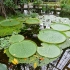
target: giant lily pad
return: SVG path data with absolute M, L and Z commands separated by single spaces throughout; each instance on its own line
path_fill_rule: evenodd
M 12 44 L 9 48 L 9 50 L 10 54 L 14 56 L 14 57 L 21 58 L 26 58 L 32 55 L 36 52 L 36 48 L 37 46 L 34 42 L 29 40 L 27 40 L 17 43 Z
M 66 24 L 52 24 L 51 27 L 52 28 L 55 30 L 61 31 L 65 31 L 70 30 L 70 26 Z
M 13 35 L 11 36 L 9 41 L 13 43 L 16 42 L 22 42 L 20 41 L 24 40 L 24 36 L 20 35 Z
M 14 26 L 20 24 L 20 22 L 14 19 L 7 19 L 0 22 L 1 27 L 2 26 Z
M 49 58 L 53 58 L 58 56 L 59 54 L 60 56 L 60 50 L 58 46 L 50 44 L 43 43 L 43 47 L 39 47 L 37 48 L 37 52 L 41 55 Z
M 40 24 L 39 19 L 35 18 L 28 18 L 25 22 L 28 24 L 39 24 L 39 22 Z
M 38 37 L 41 41 L 49 43 L 61 43 L 65 41 L 66 39 L 66 38 L 62 33 L 55 30 L 47 29 L 43 30 L 41 30 L 38 35 Z
M 17 20 L 21 22 L 26 22 L 24 21 L 28 18 L 24 17 L 26 18 L 20 17 L 15 20 Z

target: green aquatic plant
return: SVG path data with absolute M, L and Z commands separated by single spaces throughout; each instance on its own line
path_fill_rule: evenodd
M 12 35 L 9 40 L 10 43 L 20 42 L 24 40 L 24 36 L 20 35 Z
M 20 24 L 20 22 L 14 19 L 7 19 L 0 22 L 1 27 L 2 26 L 15 26 L 19 24 Z
M 3 37 L 5 38 L 0 38 L 0 50 L 8 48 L 10 45 L 9 41 L 9 37 Z
M 33 65 L 36 64 L 37 66 L 45 65 L 58 58 L 57 57 L 60 57 L 58 55 L 60 55 L 61 53 L 58 54 L 55 56 L 55 54 L 53 53 L 53 56 L 51 60 L 51 57 L 47 58 L 47 57 L 45 57 L 45 56 L 38 54 L 38 52 L 36 52 L 38 50 L 39 47 L 33 41 L 30 40 L 23 40 L 23 41 L 21 41 L 19 40 L 19 41 L 17 41 L 17 43 L 15 42 L 10 44 L 10 46 L 4 50 L 4 53 L 6 53 L 9 58 L 9 62 L 12 62 L 13 64 L 18 64 L 18 63 L 28 63 L 28 64 L 32 64 Z M 59 50 L 60 53 L 60 50 L 56 45 L 56 48 Z M 9 41 L 11 39 L 12 36 L 11 37 L 9 37 Z M 17 35 L 15 35 L 17 37 Z M 43 51 L 41 51 L 43 53 Z M 47 53 L 49 55 L 49 53 Z M 43 46 L 43 43 L 42 43 Z M 13 37 L 14 38 L 14 37 Z M 20 38 L 20 37 L 19 37 Z M 19 41 L 20 41 L 20 42 Z M 44 51 L 45 52 L 45 51 Z M 56 51 L 55 51 L 56 52 Z M 23 53 L 23 54 L 22 54 Z M 56 57 L 56 58 L 55 57 Z
M 28 24 L 39 24 L 40 22 L 38 18 L 29 18 L 27 19 L 26 19 L 25 23 Z
M 58 44 L 58 46 L 62 49 L 66 49 L 64 48 L 70 47 L 70 39 L 68 37 L 65 42 Z
M 18 42 L 20 42 L 24 40 L 24 36 L 17 34 L 13 33 L 12 36 L 8 36 L 6 37 L 0 38 L 0 50 L 8 48 L 11 44 Z
M 63 32 L 65 33 L 67 37 L 70 37 L 70 31 L 65 31 L 67 32 Z
M 50 44 L 44 43 L 43 43 L 42 44 L 43 47 L 38 47 L 37 52 L 41 55 L 49 58 L 53 58 L 58 56 L 58 54 L 59 56 L 61 51 L 57 45 Z M 54 50 L 54 48 L 55 48 L 55 49 Z M 57 52 L 57 53 L 56 54 L 56 52 Z
M 36 66 L 40 66 L 45 65 L 57 59 L 61 54 L 63 49 L 69 47 L 70 45 L 69 33 L 65 33 L 70 29 L 70 26 L 66 24 L 61 23 L 59 24 L 55 24 L 57 23 L 53 24 L 52 22 L 51 27 L 50 29 L 45 29 L 39 30 L 38 38 L 42 43 L 39 44 L 42 46 L 37 46 L 33 41 L 29 40 L 25 40 L 26 39 L 28 38 L 25 38 L 24 40 L 24 35 L 23 37 L 20 35 L 14 35 L 10 37 L 9 36 L 9 41 L 11 44 L 5 49 L 4 50 L 4 51 L 7 55 L 9 58 L 9 62 L 12 62 L 13 64 L 24 63 L 32 64 L 34 67 L 35 68 Z M 28 29 L 31 29 L 30 32 L 32 30 L 31 26 L 34 26 L 32 25 L 30 24 L 38 24 L 38 21 L 36 21 L 34 20 L 37 18 L 28 18 L 25 20 L 26 21 L 24 22 L 28 24 L 25 24 L 25 25 L 27 28 L 25 32 L 24 33 L 27 31 L 28 27 L 30 28 Z M 26 34 L 25 34 L 26 36 L 28 35 Z M 33 28 L 34 31 L 34 28 L 35 26 Z M 59 28 L 56 27 L 58 26 Z M 21 22 L 23 22 L 22 20 Z M 35 21 L 35 23 L 33 22 Z
M 47 29 L 46 29 L 39 31 L 38 38 L 38 39 L 44 42 L 55 44 L 57 43 L 61 43 L 65 41 L 66 39 L 65 35 L 62 34 L 62 33 L 55 30 Z
M 30 17 L 34 18 L 38 17 L 38 13 L 32 13 L 31 12 Z
M 55 30 L 61 31 L 65 31 L 70 30 L 70 26 L 66 24 L 52 24 L 51 27 L 52 28 Z
M 55 58 L 51 58 L 53 59 L 45 57 L 38 54 L 37 52 L 33 55 L 27 58 L 18 58 L 11 55 L 9 51 L 9 48 L 8 48 L 4 50 L 6 51 L 5 52 L 9 58 L 9 62 L 11 62 L 14 64 L 25 63 L 33 65 L 33 68 L 35 63 L 38 67 L 39 66 L 45 65 L 57 59 L 59 56 Z M 13 62 L 14 59 L 18 60 L 16 61 L 18 62 L 15 61 Z
M 36 52 L 36 49 L 37 45 L 33 42 L 29 40 L 24 40 L 24 41 L 17 43 L 12 44 L 9 48 L 9 50 L 10 54 L 14 56 L 14 57 L 21 58 L 26 58 L 32 55 Z M 16 51 L 16 49 L 17 49 L 17 50 Z M 23 54 L 22 55 L 22 53 L 23 53 Z
M 0 35 L 1 37 L 5 36 L 10 35 L 14 32 L 15 32 L 19 33 L 23 27 L 23 24 L 20 22 L 14 19 L 6 19 L 8 20 L 4 20 L 0 22 Z

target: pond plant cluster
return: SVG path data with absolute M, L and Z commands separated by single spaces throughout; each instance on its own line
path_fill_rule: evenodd
M 33 66 L 35 69 L 38 66 L 42 66 L 48 64 L 53 61 L 57 59 L 62 53 L 63 49 L 69 47 L 70 45 L 70 24 L 67 22 L 70 22 L 70 20 L 68 18 L 64 18 L 58 17 L 51 15 L 46 15 L 42 16 L 39 16 L 36 18 L 27 17 L 25 18 L 20 17 L 15 19 L 7 19 L 0 22 L 0 37 L 1 35 L 0 42 L 0 50 L 4 49 L 4 54 L 8 55 L 6 56 L 9 57 L 9 62 L 14 64 L 15 65 L 24 63 L 29 64 Z M 37 40 L 35 41 L 31 39 L 33 36 L 34 40 L 36 38 Z M 43 26 L 46 26 L 45 29 Z M 49 24 L 49 28 L 47 27 Z M 53 18 L 53 19 L 50 18 L 54 17 Z M 32 31 L 34 30 L 35 32 Z M 36 43 L 38 42 L 39 44 Z M 65 23 L 64 21 L 65 19 Z M 42 27 L 42 30 L 41 28 Z M 34 36 L 35 35 L 37 36 Z

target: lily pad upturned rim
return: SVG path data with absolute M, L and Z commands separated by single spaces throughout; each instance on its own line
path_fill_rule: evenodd
M 61 31 L 65 31 L 70 30 L 70 26 L 67 24 L 55 23 L 56 24 L 51 24 L 51 28 L 55 30 Z M 61 29 L 60 27 L 61 25 Z M 59 25 L 60 25 L 60 26 L 59 27 Z M 67 28 L 66 29 L 66 27 L 67 27 Z
M 13 43 L 20 42 L 24 40 L 24 36 L 17 34 L 19 35 L 13 35 L 10 37 L 9 42 Z
M 58 43 L 61 43 L 64 42 L 66 40 L 66 37 L 65 34 L 63 32 L 60 32 L 56 30 L 53 30 L 53 29 L 43 29 L 43 30 L 39 31 L 38 38 L 39 40 L 43 42 L 46 42 L 46 43 L 53 43 L 53 44 L 58 44 Z M 47 35 L 46 35 L 46 31 L 48 31 L 48 32 L 51 31 L 50 33 L 47 33 Z M 54 33 L 57 32 L 56 35 Z M 57 40 L 56 38 L 58 38 Z M 57 36 L 58 35 L 58 37 Z M 60 35 L 60 37 L 59 36 Z M 59 34 L 59 35 L 58 34 Z M 55 36 L 54 35 L 55 35 Z M 56 37 L 56 38 L 55 37 Z M 59 37 L 59 38 L 58 37 Z M 61 37 L 61 38 L 60 37 Z M 63 37 L 63 38 L 62 38 Z M 60 39 L 59 38 L 60 38 Z M 59 40 L 58 40 L 59 39 Z M 63 40 L 62 40 L 63 39 Z
M 29 18 L 27 19 L 26 19 L 25 23 L 28 24 L 33 24 L 31 25 L 35 24 L 39 24 L 40 23 L 39 19 L 35 18 Z M 29 20 L 36 20 L 38 22 L 29 22 Z
M 2 26 L 15 26 L 21 23 L 15 19 L 7 19 L 0 22 L 1 27 Z
M 42 56 L 49 58 L 53 58 L 57 57 L 61 54 L 61 50 L 60 49 L 57 45 L 44 43 L 42 44 L 46 44 L 41 46 L 43 47 L 38 47 L 37 50 L 38 53 Z M 57 52 L 58 52 L 58 53 L 57 54 Z
M 28 40 L 24 40 L 24 41 L 17 43 L 12 44 L 9 48 L 9 51 L 12 56 L 19 58 L 27 58 L 33 55 L 34 54 L 35 54 L 37 47 L 36 43 L 32 42 L 34 41 Z

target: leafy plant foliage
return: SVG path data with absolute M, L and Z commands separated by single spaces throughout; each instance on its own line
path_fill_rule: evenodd
M 40 45 L 42 46 L 38 47 L 33 41 L 29 40 L 25 40 L 20 38 L 20 36 L 14 35 L 14 38 L 13 36 L 9 37 L 9 38 L 8 40 L 10 45 L 5 48 L 4 52 L 6 53 L 9 58 L 9 62 L 12 62 L 13 64 L 24 63 L 32 64 L 34 67 L 35 68 L 37 66 L 45 65 L 53 61 L 58 58 L 61 53 L 62 53 L 62 49 L 63 49 L 70 46 L 69 34 L 67 33 L 66 35 L 66 33 L 70 28 L 70 26 L 69 25 L 60 23 L 56 24 L 52 23 L 51 27 L 53 25 L 56 25 L 54 28 L 40 30 L 38 35 L 38 39 L 40 39 L 42 43 Z M 32 24 L 36 25 L 36 22 L 35 24 L 32 22 L 36 21 L 34 19 L 36 18 L 27 18 L 26 17 L 25 22 L 28 21 L 26 22 L 30 24 L 25 24 L 26 27 L 29 28 L 27 27 L 28 25 L 30 29 L 31 26 L 29 25 Z M 59 26 L 59 28 L 57 30 L 55 29 L 56 27 L 57 29 L 57 25 Z M 29 30 L 26 29 L 26 31 L 24 33 Z M 16 41 L 14 40 L 16 37 Z M 35 28 L 31 29 L 32 30 Z M 13 37 L 12 39 L 10 38 Z M 21 22 L 23 22 L 22 20 Z M 31 20 L 28 20 L 29 19 Z
M 20 22 L 14 19 L 7 19 L 0 22 L 1 27 L 2 26 L 14 26 L 20 24 Z

